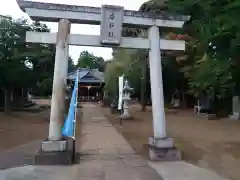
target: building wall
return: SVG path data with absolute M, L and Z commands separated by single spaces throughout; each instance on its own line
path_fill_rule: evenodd
M 102 97 L 103 93 L 103 86 L 100 84 L 92 84 L 80 83 L 79 94 L 79 100 L 82 101 L 97 101 L 101 100 L 103 96 Z

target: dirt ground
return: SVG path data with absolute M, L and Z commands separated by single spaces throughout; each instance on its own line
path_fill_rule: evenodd
M 32 141 L 41 140 L 45 139 L 47 136 L 49 120 L 49 110 L 45 110 L 41 112 L 30 113 L 32 112 L 12 112 L 12 114 L 8 116 L 6 116 L 4 112 L 0 112 L 0 153 L 10 150 L 18 146 L 32 142 Z M 37 104 L 43 105 L 45 104 L 49 104 L 49 100 L 36 100 Z
M 197 118 L 196 115 L 189 111 L 178 110 L 175 114 L 171 112 L 166 112 L 167 128 L 167 134 L 175 139 L 177 146 L 183 151 L 183 159 L 189 162 L 202 167 L 213 170 L 220 174 L 235 180 L 240 180 L 240 173 L 239 169 L 240 165 L 240 121 L 234 121 L 225 119 L 219 120 L 205 120 Z M 136 105 L 132 105 L 130 109 L 131 115 L 134 115 L 134 120 L 124 122 L 121 129 L 119 125 L 119 120 L 117 120 L 118 115 L 114 114 L 111 114 L 109 108 L 101 108 L 103 113 L 114 126 L 128 141 L 135 151 L 145 158 L 148 158 L 147 138 L 152 135 L 152 121 L 151 108 L 148 108 L 146 112 L 140 112 L 140 106 Z
M 2 112 L 0 112 L 0 169 L 5 169 L 24 165 L 33 163 L 33 158 L 36 153 L 40 148 L 41 141 L 47 138 L 48 134 L 50 109 L 47 109 L 40 112 L 12 112 L 12 115 L 7 116 Z M 34 101 L 39 105 L 50 105 L 50 100 L 38 99 Z M 81 133 L 80 128 L 77 128 L 76 136 L 80 137 Z M 76 144 L 80 144 L 80 138 L 76 139 Z

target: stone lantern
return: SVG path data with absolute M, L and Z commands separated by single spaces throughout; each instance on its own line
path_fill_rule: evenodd
M 129 113 L 128 109 L 129 107 L 128 108 L 128 103 L 131 99 L 131 97 L 130 96 L 133 91 L 133 88 L 129 86 L 129 84 L 128 80 L 125 80 L 123 90 L 123 114 L 119 117 L 124 120 L 129 120 L 133 118 Z

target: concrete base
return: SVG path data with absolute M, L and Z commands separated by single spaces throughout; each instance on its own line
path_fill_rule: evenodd
M 62 152 L 67 150 L 68 143 L 67 140 L 61 140 L 59 141 L 43 141 L 41 144 L 41 150 L 45 152 Z
M 58 152 L 46 152 L 39 150 L 41 151 L 38 151 L 34 158 L 34 162 L 32 162 L 36 165 L 69 165 L 73 164 L 73 153 L 72 151 Z
M 43 141 L 41 145 L 41 150 L 38 151 L 34 158 L 34 162 L 32 162 L 36 165 L 68 165 L 73 164 L 75 153 L 75 149 L 74 151 L 73 144 L 74 142 L 72 138 L 66 138 L 66 139 L 59 141 Z
M 169 137 L 162 139 L 164 138 L 157 138 L 149 137 L 148 142 L 148 143 L 150 147 L 163 148 L 170 148 L 174 147 L 174 140 L 173 138 L 169 138 Z
M 234 120 L 240 120 L 240 119 L 239 115 L 229 115 L 229 119 Z
M 197 114 L 197 116 L 199 119 L 212 120 L 219 120 L 216 116 L 216 114 L 210 114 L 204 113 L 201 113 Z
M 155 161 L 177 161 L 181 160 L 181 151 L 175 148 L 171 148 L 157 149 L 151 149 L 150 147 L 149 152 L 149 154 L 150 160 Z
M 181 160 L 181 154 L 180 150 L 177 149 L 174 144 L 174 139 L 170 138 L 164 138 L 164 139 L 149 137 L 149 154 L 150 160 L 155 161 L 176 161 Z

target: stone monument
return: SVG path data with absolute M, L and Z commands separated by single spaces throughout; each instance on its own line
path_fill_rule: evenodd
M 211 98 L 206 94 L 201 94 L 198 100 L 199 104 L 197 105 L 201 107 L 199 107 L 199 112 L 197 113 L 197 117 L 201 119 L 214 120 L 219 120 L 219 117 L 218 119 L 215 113 L 213 113 L 213 109 L 212 104 L 213 102 Z
M 129 84 L 128 80 L 125 80 L 123 90 L 123 114 L 119 117 L 123 120 L 129 120 L 134 118 L 129 114 L 128 107 L 129 109 L 128 104 L 128 103 L 131 99 L 131 96 L 130 98 L 131 93 L 133 90 L 133 88 L 129 86 Z
M 239 96 L 233 96 L 232 101 L 232 113 L 229 117 L 230 119 L 235 120 L 239 120 L 240 118 L 240 101 Z

